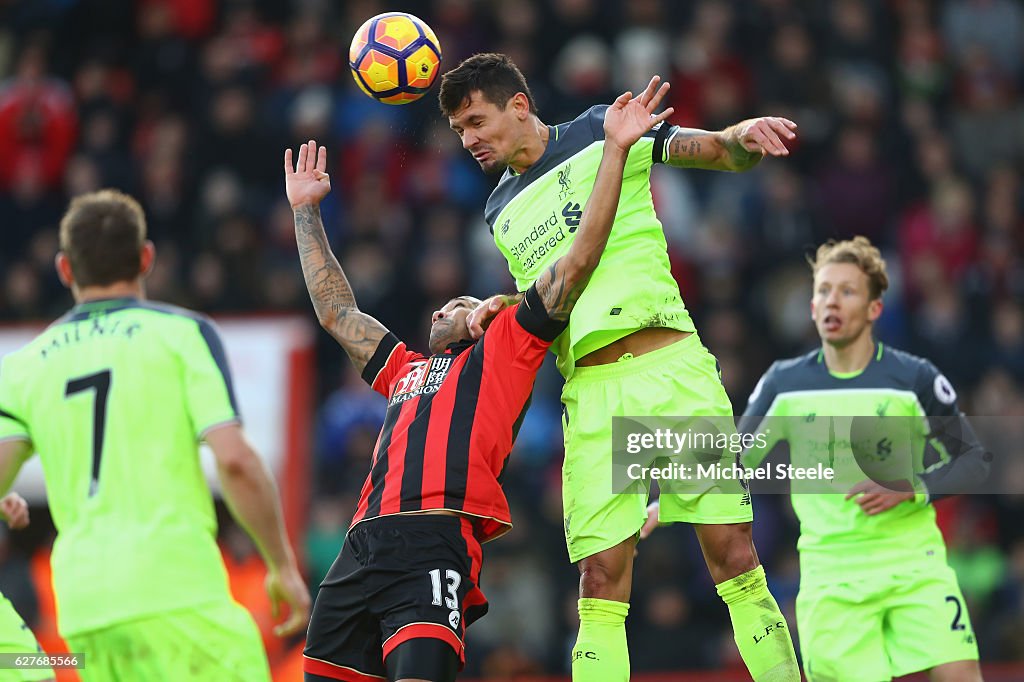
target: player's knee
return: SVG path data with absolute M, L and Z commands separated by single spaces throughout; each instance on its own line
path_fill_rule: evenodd
M 723 572 L 727 575 L 726 579 L 741 575 L 755 569 L 758 565 L 758 561 L 752 547 L 748 545 L 746 546 L 731 547 L 725 557 L 725 561 L 723 567 Z
M 751 538 L 749 529 L 742 526 L 735 526 L 729 538 L 722 542 L 715 543 L 714 547 L 707 547 L 706 555 L 709 569 L 716 584 L 731 579 L 755 569 L 759 563 Z
M 626 602 L 629 598 L 631 583 L 631 554 L 618 551 L 607 551 L 581 560 L 579 567 L 581 576 L 580 585 L 580 596 L 584 598 L 595 598 Z

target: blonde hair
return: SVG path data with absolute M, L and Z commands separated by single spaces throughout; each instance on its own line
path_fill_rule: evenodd
M 889 280 L 885 262 L 878 249 L 865 236 L 857 236 L 851 240 L 838 241 L 831 239 L 819 246 L 813 259 L 808 256 L 808 261 L 815 276 L 824 265 L 835 263 L 849 263 L 855 265 L 868 276 L 870 300 L 879 299 L 888 288 Z

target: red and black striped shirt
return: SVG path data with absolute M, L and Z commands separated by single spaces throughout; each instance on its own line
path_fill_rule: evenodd
M 480 342 L 451 345 L 443 352 L 428 357 L 410 350 L 392 334 L 386 335 L 364 370 L 363 378 L 389 401 L 385 420 L 375 447 L 370 474 L 365 481 L 352 525 L 379 516 L 433 510 L 453 510 L 476 518 L 475 532 L 482 543 L 511 529 L 510 511 L 499 480 L 530 399 L 535 377 L 554 338 L 565 329 L 565 323 L 550 320 L 534 288 L 529 289 L 525 301 L 504 310 L 495 317 Z

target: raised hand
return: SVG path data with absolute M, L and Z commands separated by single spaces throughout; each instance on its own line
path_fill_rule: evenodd
M 330 179 L 326 171 L 326 147 L 317 147 L 315 140 L 311 140 L 300 146 L 297 163 L 293 169 L 292 162 L 292 149 L 286 149 L 284 155 L 284 163 L 286 194 L 293 209 L 302 205 L 319 204 L 330 191 Z
M 654 114 L 670 87 L 668 82 L 659 85 L 661 80 L 659 76 L 654 76 L 643 93 L 634 99 L 630 91 L 619 96 L 606 112 L 604 125 L 605 137 L 605 144 L 612 144 L 626 151 L 647 132 L 674 113 L 674 109 L 670 107 L 660 114 Z
M 759 153 L 763 155 L 782 156 L 788 156 L 790 152 L 785 142 L 795 140 L 797 124 L 789 119 L 778 117 L 761 117 L 747 120 L 738 125 L 737 140 L 744 150 L 751 153 Z

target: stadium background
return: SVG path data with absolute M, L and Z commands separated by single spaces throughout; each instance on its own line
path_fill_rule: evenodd
M 894 281 L 878 331 L 881 340 L 933 359 L 953 381 L 968 414 L 1024 418 L 1024 164 L 1024 6 L 1012 0 L 699 0 L 515 0 L 344 0 L 6 0 L 0 6 L 0 315 L 4 323 L 45 322 L 72 304 L 53 273 L 57 221 L 71 195 L 110 185 L 141 199 L 159 252 L 149 296 L 219 315 L 253 315 L 270 327 L 281 313 L 295 313 L 316 326 L 301 278 L 280 172 L 281 149 L 313 137 L 328 147 L 334 191 L 322 207 L 328 232 L 363 307 L 409 341 L 424 347 L 430 312 L 452 295 L 510 290 L 511 282 L 481 216 L 490 185 L 437 112 L 436 89 L 416 105 L 387 108 L 358 93 L 344 63 L 350 36 L 366 18 L 383 10 L 409 10 L 429 22 L 442 42 L 445 70 L 476 51 L 504 51 L 522 67 L 546 123 L 561 122 L 659 73 L 671 80 L 675 123 L 714 130 L 752 115 L 785 115 L 801 125 L 794 154 L 740 175 L 656 168 L 652 183 L 676 275 L 706 344 L 718 356 L 737 411 L 770 361 L 814 347 L 817 338 L 808 318 L 809 278 L 803 254 L 825 238 L 866 234 L 883 248 Z M 576 570 L 568 564 L 560 530 L 558 377 L 548 362 L 506 476 L 517 529 L 489 547 L 483 581 L 493 609 L 469 634 L 469 674 L 490 679 L 565 673 L 575 628 Z M 308 474 L 288 481 L 293 523 L 313 590 L 340 547 L 384 409 L 383 400 L 362 385 L 326 334 L 317 332 L 307 448 L 290 456 L 308 456 Z M 743 675 L 724 608 L 715 594 L 690 529 L 665 528 L 640 547 L 629 628 L 633 672 L 716 669 Z M 1024 496 L 955 498 L 939 504 L 941 523 L 977 632 L 984 661 L 999 664 L 1005 679 L 1023 680 L 1024 596 Z M 56 646 L 45 560 L 51 530 L 42 504 L 35 504 L 33 528 L 0 540 L 0 587 L 49 646 Z M 790 619 L 798 582 L 795 520 L 785 498 L 758 498 L 755 540 L 773 590 Z M 225 517 L 221 533 L 236 593 L 268 631 L 269 608 L 262 595 L 262 568 L 245 536 Z M 266 636 L 279 679 L 293 679 L 298 645 Z

